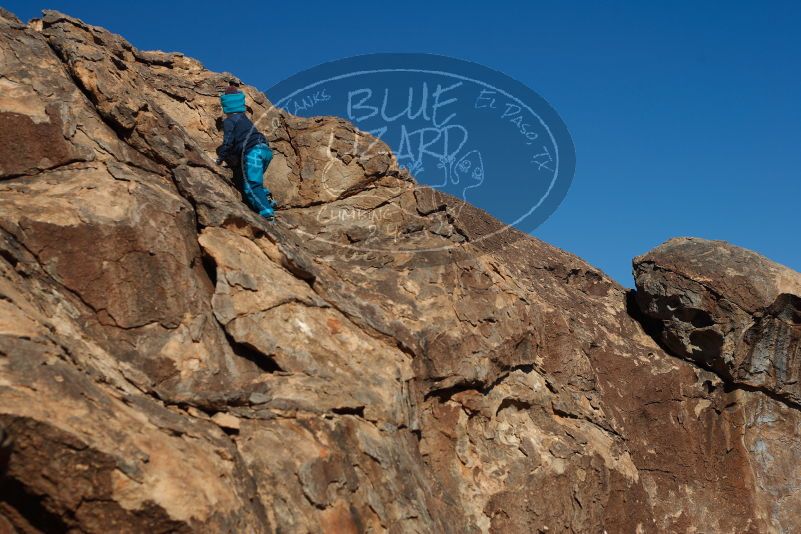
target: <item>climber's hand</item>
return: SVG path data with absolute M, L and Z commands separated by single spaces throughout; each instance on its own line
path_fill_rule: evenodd
M 218 165 L 222 165 L 223 161 L 221 158 L 217 158 L 215 162 Z

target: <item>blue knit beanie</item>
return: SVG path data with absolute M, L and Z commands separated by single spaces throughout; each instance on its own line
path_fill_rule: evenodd
M 219 96 L 223 110 L 225 114 L 240 112 L 245 112 L 245 94 L 241 92 L 227 92 Z

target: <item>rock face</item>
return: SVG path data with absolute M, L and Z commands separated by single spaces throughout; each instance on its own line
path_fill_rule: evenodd
M 675 239 L 634 260 L 638 304 L 647 315 L 661 323 L 660 339 L 671 352 L 713 370 L 729 383 L 763 390 L 794 405 L 801 404 L 801 275 L 752 252 L 721 242 L 693 239 Z
M 211 73 L 185 55 L 138 51 L 118 36 L 53 11 L 27 25 L 0 10 L 0 469 L 0 526 L 5 531 L 400 532 L 794 532 L 801 530 L 801 455 L 798 377 L 800 275 L 738 248 L 695 240 L 673 241 L 636 261 L 637 298 L 578 258 L 503 226 L 481 211 L 416 184 L 382 143 L 335 118 L 300 119 L 273 108 L 263 94 L 245 86 L 250 110 L 276 154 L 265 178 L 281 204 L 277 224 L 266 223 L 246 208 L 227 173 L 210 159 L 220 138 L 217 95 L 232 75 Z

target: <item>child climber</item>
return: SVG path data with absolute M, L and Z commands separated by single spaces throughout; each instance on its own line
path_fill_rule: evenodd
M 272 219 L 276 205 L 272 199 L 270 191 L 264 187 L 263 176 L 272 158 L 272 153 L 263 134 L 259 132 L 245 113 L 245 94 L 236 87 L 230 85 L 220 97 L 222 108 L 226 116 L 223 122 L 223 144 L 217 148 L 217 165 L 225 161 L 234 172 L 234 178 L 237 186 L 241 186 L 245 199 L 252 209 L 265 218 Z

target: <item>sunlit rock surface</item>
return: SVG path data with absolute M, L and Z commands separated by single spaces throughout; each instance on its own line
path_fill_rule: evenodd
M 383 144 L 335 118 L 302 119 L 274 109 L 264 95 L 246 86 L 249 107 L 276 154 L 265 178 L 281 205 L 276 223 L 266 223 L 244 206 L 227 170 L 213 164 L 213 148 L 220 142 L 218 94 L 233 75 L 213 73 L 182 54 L 138 51 L 119 36 L 53 11 L 26 25 L 0 10 L 0 403 L 1 531 L 165 532 L 793 532 L 801 530 L 801 456 L 798 376 L 800 275 L 738 248 L 697 240 L 675 240 L 636 260 L 636 297 L 575 256 L 507 228 L 476 208 L 417 185 Z

